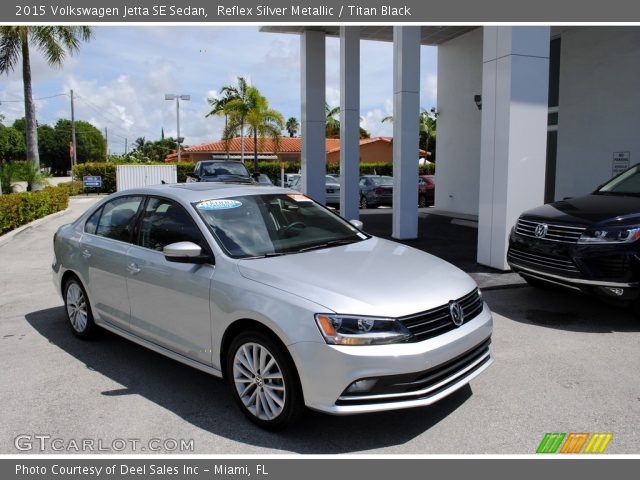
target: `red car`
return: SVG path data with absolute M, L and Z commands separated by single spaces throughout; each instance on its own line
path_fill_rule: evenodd
M 419 207 L 422 208 L 434 205 L 435 180 L 433 175 L 420 175 L 419 178 L 418 188 L 419 194 Z

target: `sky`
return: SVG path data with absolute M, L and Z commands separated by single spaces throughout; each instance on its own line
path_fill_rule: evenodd
M 294 116 L 300 121 L 300 36 L 260 32 L 257 26 L 232 27 L 112 26 L 95 26 L 93 40 L 81 45 L 81 52 L 66 58 L 63 68 L 50 68 L 37 52 L 32 53 L 33 96 L 36 100 L 37 117 L 40 124 L 54 124 L 60 118 L 70 118 L 69 90 L 74 89 L 76 120 L 89 121 L 103 131 L 107 127 L 110 153 L 124 153 L 125 137 L 130 147 L 136 138 L 159 139 L 163 128 L 166 136 L 176 136 L 176 103 L 164 100 L 165 93 L 190 94 L 192 100 L 180 102 L 180 130 L 187 146 L 219 140 L 225 119 L 218 117 L 204 117 L 211 110 L 206 98 L 215 97 L 224 85 L 235 84 L 237 76 L 244 76 L 266 96 L 271 107 L 281 112 L 285 119 Z M 361 125 L 374 136 L 392 134 L 392 123 L 381 123 L 382 118 L 392 114 L 393 97 L 392 84 L 393 67 L 392 44 L 387 42 L 361 41 Z M 0 77 L 0 113 L 5 116 L 4 124 L 9 125 L 17 118 L 24 117 L 23 90 L 21 68 L 18 64 L 14 72 Z M 437 48 L 422 46 L 421 51 L 420 107 L 428 109 L 436 106 L 437 76 Z M 326 37 L 326 99 L 331 107 L 339 105 L 339 39 Z

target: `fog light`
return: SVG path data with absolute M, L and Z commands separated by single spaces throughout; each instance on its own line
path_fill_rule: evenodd
M 377 381 L 376 379 L 366 379 L 360 380 L 354 382 L 347 388 L 346 393 L 365 393 L 370 391 L 375 385 Z
M 605 290 L 609 293 L 615 296 L 622 296 L 624 293 L 624 289 L 622 288 L 609 287 L 605 287 Z

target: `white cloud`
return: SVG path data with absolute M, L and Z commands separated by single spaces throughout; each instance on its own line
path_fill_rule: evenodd
M 424 103 L 435 106 L 437 102 L 437 75 L 433 74 L 428 74 L 424 82 L 423 91 L 424 96 L 426 101 Z
M 382 122 L 382 119 L 388 115 L 380 109 L 374 109 L 368 111 L 365 113 L 361 122 L 361 126 L 371 134 L 371 136 L 392 136 L 393 127 L 391 122 Z

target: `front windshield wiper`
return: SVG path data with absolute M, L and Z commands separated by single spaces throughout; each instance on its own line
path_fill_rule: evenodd
M 256 259 L 274 257 L 286 255 L 292 252 L 267 252 L 267 253 L 255 255 L 240 258 L 243 260 L 250 259 Z
M 596 195 L 611 196 L 629 196 L 636 197 L 640 196 L 640 192 L 629 192 L 607 191 L 596 191 L 595 193 Z
M 345 245 L 353 243 L 360 241 L 360 239 L 353 238 L 349 239 L 342 239 L 332 240 L 307 247 L 302 248 L 296 251 L 297 253 L 326 248 L 334 246 Z

